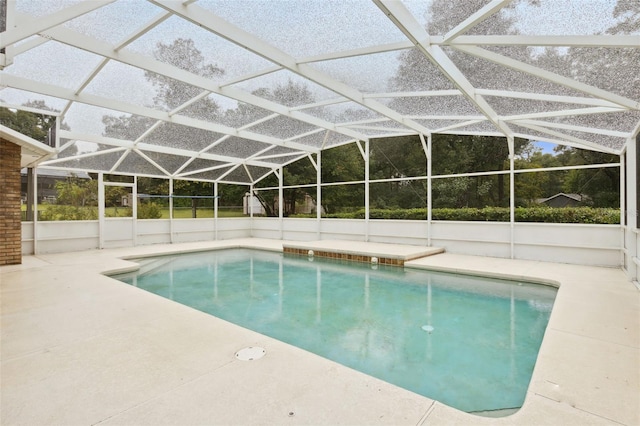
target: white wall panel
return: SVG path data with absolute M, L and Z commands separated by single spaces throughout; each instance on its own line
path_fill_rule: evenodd
M 29 255 L 34 254 L 33 231 L 33 222 L 21 222 L 21 253 L 24 255 Z
M 295 218 L 283 219 L 283 239 L 298 241 L 305 241 L 318 240 L 318 231 L 319 223 L 317 219 Z
M 145 219 L 137 221 L 137 245 L 145 245 L 154 244 L 171 243 L 171 238 L 170 234 L 171 226 L 170 219 Z
M 517 223 L 515 226 L 515 243 L 532 243 L 549 245 L 589 247 L 610 248 L 619 249 L 621 241 L 621 233 L 620 226 L 614 225 L 560 224 L 531 223 Z
M 428 242 L 428 223 L 424 221 L 380 220 L 370 220 L 369 225 L 369 241 L 373 242 L 403 244 L 427 246 Z
M 511 251 L 509 243 L 468 241 L 447 239 L 445 240 L 432 239 L 432 247 L 440 247 L 444 248 L 446 252 L 450 253 L 505 258 L 510 258 L 510 253 Z
M 99 242 L 99 228 L 98 221 L 55 221 L 50 222 L 38 222 L 36 231 L 37 239 L 37 249 L 38 253 L 52 253 L 78 251 L 98 248 Z
M 509 223 L 497 222 L 475 222 L 433 221 L 431 229 L 432 234 L 430 238 L 443 241 L 467 241 L 501 243 L 510 243 L 510 227 Z
M 514 225 L 514 257 L 520 259 L 617 267 L 621 266 L 622 240 L 621 227 L 615 225 L 554 224 L 519 223 Z M 218 240 L 250 237 L 280 239 L 280 225 L 284 239 L 302 241 L 337 239 L 342 240 L 365 241 L 367 224 L 364 220 L 322 219 L 319 224 L 316 219 L 240 218 L 225 218 L 216 220 L 212 219 L 181 219 L 173 221 L 173 239 L 174 243 L 214 240 L 216 236 Z M 483 222 L 439 222 L 432 222 L 432 246 L 443 247 L 447 252 L 505 258 L 511 257 L 511 226 L 507 223 Z M 98 221 L 69 221 L 65 222 L 39 222 L 36 234 L 38 252 L 48 253 L 94 249 L 98 247 L 99 237 Z M 375 220 L 369 222 L 369 241 L 374 242 L 420 245 L 426 246 L 428 227 L 427 221 Z M 171 242 L 171 224 L 169 220 L 137 220 L 137 245 Z M 110 246 L 121 244 L 132 244 L 133 239 L 127 240 L 126 225 L 118 228 L 117 224 L 130 225 L 131 219 L 116 220 L 110 224 L 116 227 L 115 234 L 110 235 Z M 23 253 L 30 254 L 33 249 L 33 225 L 26 221 L 23 225 Z M 640 253 L 640 236 L 636 231 L 631 242 Z M 318 226 L 321 232 L 318 239 Z
M 326 240 L 331 239 L 359 241 L 365 241 L 366 225 L 364 220 L 329 219 L 325 219 L 320 222 L 321 239 Z

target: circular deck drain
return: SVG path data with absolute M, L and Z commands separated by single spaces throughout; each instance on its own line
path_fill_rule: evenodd
M 251 361 L 256 360 L 262 358 L 266 353 L 266 349 L 259 347 L 248 347 L 238 351 L 235 355 L 238 360 L 247 361 Z

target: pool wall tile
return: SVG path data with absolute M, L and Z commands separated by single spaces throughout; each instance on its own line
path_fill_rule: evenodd
M 334 259 L 358 262 L 371 263 L 372 259 L 372 256 L 356 254 L 357 253 L 345 253 L 322 250 L 313 250 L 313 257 L 322 257 Z M 379 265 L 380 264 L 396 266 L 404 266 L 404 259 L 381 257 L 377 257 Z M 301 256 L 309 256 L 309 249 L 296 248 L 284 246 L 283 250 L 285 254 L 289 254 Z

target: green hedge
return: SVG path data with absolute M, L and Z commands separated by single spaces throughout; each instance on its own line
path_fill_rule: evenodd
M 80 207 L 65 205 L 46 205 L 46 209 L 40 210 L 38 220 L 47 221 L 81 220 L 98 220 L 98 211 L 97 207 Z
M 514 210 L 516 222 L 572 223 L 605 224 L 619 224 L 620 214 L 619 209 L 609 208 L 574 207 L 559 208 L 543 207 L 519 207 Z M 481 209 L 473 208 L 463 208 L 457 209 L 451 208 L 433 209 L 432 214 L 432 220 L 455 221 L 487 221 L 510 222 L 510 208 L 500 207 L 486 207 Z M 427 220 L 427 208 L 417 208 L 415 209 L 370 209 L 370 219 Z M 355 212 L 330 214 L 323 216 L 329 218 L 356 219 L 364 219 L 364 208 Z M 315 217 L 315 215 L 298 215 L 295 217 Z

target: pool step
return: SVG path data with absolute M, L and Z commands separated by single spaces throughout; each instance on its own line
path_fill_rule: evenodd
M 323 257 L 342 260 L 398 266 L 403 266 L 406 261 L 412 260 L 445 252 L 444 248 L 378 243 L 357 242 L 338 240 L 322 240 L 318 241 L 295 243 L 289 243 L 283 244 L 284 253 L 302 256 L 306 256 Z

